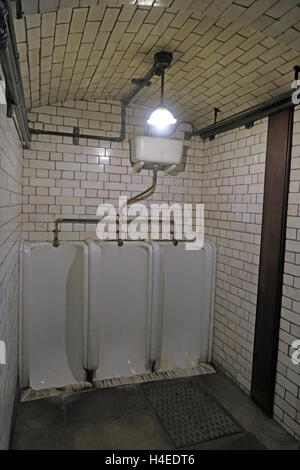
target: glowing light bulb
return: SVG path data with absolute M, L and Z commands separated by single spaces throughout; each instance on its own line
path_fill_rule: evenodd
M 174 125 L 177 121 L 172 114 L 167 108 L 163 106 L 159 106 L 156 110 L 153 111 L 150 117 L 147 122 L 148 122 L 148 124 L 152 125 L 161 130 L 164 129 L 170 125 Z

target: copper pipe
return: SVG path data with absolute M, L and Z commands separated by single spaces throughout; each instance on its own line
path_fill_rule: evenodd
M 129 199 L 128 198 L 127 205 L 129 205 L 133 203 L 133 202 L 138 201 L 145 199 L 145 197 L 155 190 L 156 185 L 156 181 L 154 181 L 151 186 L 142 192 L 137 195 L 134 196 Z
M 128 199 L 127 204 L 128 205 L 132 204 L 133 202 L 138 200 L 139 201 L 144 199 L 155 190 L 157 181 L 157 168 L 154 168 L 153 171 L 153 182 L 151 186 L 142 192 Z M 120 211 L 123 209 L 124 205 L 123 205 L 120 210 Z
M 55 227 L 53 231 L 54 236 L 53 239 L 53 247 L 59 247 L 60 243 L 59 238 L 58 236 L 60 231 L 59 229 L 59 225 L 63 223 L 96 224 L 102 219 L 89 219 L 63 218 L 57 218 L 54 223 Z M 172 237 L 171 240 L 167 240 L 165 239 L 160 241 L 172 241 L 175 247 L 178 245 L 178 241 L 185 241 L 183 240 L 176 240 L 174 236 L 174 229 L 170 233 Z M 117 241 L 119 246 L 123 246 L 123 240 L 119 238 L 115 240 Z M 130 219 L 126 222 L 129 223 L 135 219 Z M 174 226 L 174 223 L 171 219 L 170 224 Z M 117 220 L 116 224 L 119 224 L 119 221 Z M 135 241 L 133 240 L 125 240 L 128 241 Z M 119 229 L 117 232 L 119 233 Z
M 139 201 L 144 199 L 154 191 L 156 187 L 157 179 L 157 169 L 158 168 L 154 167 L 153 172 L 153 182 L 151 186 L 142 192 L 134 196 L 127 200 L 127 202 L 123 204 L 120 208 L 119 215 L 120 217 L 120 212 L 121 214 L 123 209 L 127 204 L 127 206 L 131 204 L 136 201 Z
M 55 221 L 55 227 L 53 231 L 54 235 L 53 242 L 53 247 L 59 247 L 60 242 L 59 241 L 58 235 L 60 231 L 58 226 L 62 223 L 73 223 L 92 224 L 96 224 L 102 219 L 88 219 L 64 218 L 57 218 Z
M 142 192 L 132 197 L 125 202 L 120 208 L 118 218 L 122 212 L 124 207 L 129 205 L 136 201 L 139 201 L 144 199 L 148 196 L 155 190 L 157 179 L 157 169 L 155 166 L 153 169 L 153 182 L 151 186 Z M 118 238 L 118 246 L 123 246 L 123 240 L 120 238 Z

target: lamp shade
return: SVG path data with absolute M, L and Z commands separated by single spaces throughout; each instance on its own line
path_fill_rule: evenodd
M 174 125 L 177 121 L 172 114 L 167 108 L 163 106 L 160 106 L 154 110 L 151 114 L 147 122 L 151 125 L 154 126 L 159 129 L 164 129 L 170 125 Z

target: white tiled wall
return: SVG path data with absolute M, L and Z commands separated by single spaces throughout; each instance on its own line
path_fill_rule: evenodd
M 26 237 L 30 240 L 52 240 L 53 221 L 58 217 L 87 216 L 95 219 L 97 206 L 106 201 L 117 206 L 119 194 L 129 197 L 142 191 L 152 183 L 152 177 L 146 169 L 137 174 L 133 172 L 129 159 L 129 144 L 128 139 L 134 135 L 144 134 L 145 110 L 141 108 L 127 108 L 127 137 L 123 143 L 81 139 L 80 145 L 73 145 L 71 138 L 40 135 L 34 137 L 30 150 L 24 151 L 24 168 L 23 229 Z M 73 126 L 79 126 L 81 132 L 107 136 L 120 135 L 120 102 L 88 102 L 78 101 L 65 103 L 60 106 L 49 106 L 36 109 L 29 114 L 29 119 L 39 123 L 35 126 L 53 130 L 73 131 Z M 187 157 L 184 170 L 176 176 L 158 177 L 156 192 L 147 200 L 154 200 L 158 202 L 201 202 L 201 192 L 202 159 L 200 154 L 203 143 L 194 139 L 188 143 Z M 64 224 L 60 235 L 60 239 L 81 239 L 95 236 L 95 226 L 72 225 Z M 183 137 L 182 131 L 178 131 L 177 138 Z
M 21 236 L 21 205 L 22 183 L 22 150 L 16 129 L 12 120 L 6 118 L 6 109 L 5 105 L 0 105 L 0 300 L 0 339 L 6 343 L 6 365 L 0 365 L 0 450 L 8 447 L 10 428 L 17 381 L 18 329 L 18 288 L 19 284 L 18 265 L 18 249 Z
M 215 140 L 205 142 L 203 166 L 203 201 L 205 205 L 205 218 L 206 236 L 216 244 L 217 250 L 216 295 L 213 358 L 246 392 L 250 391 L 258 275 L 265 161 L 267 129 L 267 120 L 257 121 L 252 129 L 239 129 L 216 136 Z
M 193 139 L 190 143 L 184 170 L 175 176 L 159 177 L 157 189 L 149 200 L 172 202 L 203 202 L 205 206 L 205 223 L 206 237 L 217 245 L 217 263 L 215 319 L 213 358 L 246 392 L 250 392 L 258 274 L 267 130 L 267 119 L 256 123 L 252 129 L 239 129 L 217 136 L 212 142 Z M 25 239 L 34 240 L 52 240 L 53 220 L 60 216 L 69 217 L 76 216 L 95 217 L 99 203 L 110 202 L 117 205 L 119 194 L 131 196 L 151 184 L 150 172 L 133 173 L 129 161 L 129 147 L 128 138 L 143 133 L 147 111 L 141 107 L 127 109 L 127 139 L 122 143 L 112 143 L 104 141 L 82 140 L 78 146 L 73 145 L 71 138 L 48 136 L 34 136 L 30 150 L 24 151 L 23 227 Z M 300 113 L 298 109 L 296 115 L 287 242 L 286 267 L 275 410 L 276 417 L 291 432 L 299 437 L 299 404 L 296 399 L 299 392 L 299 374 L 290 361 L 288 350 L 291 338 L 299 337 L 298 301 L 297 266 L 298 262 L 297 245 L 299 206 L 298 196 L 300 180 L 298 166 L 300 123 Z M 105 135 L 120 135 L 120 102 L 91 102 L 77 101 L 35 109 L 28 115 L 37 128 L 72 132 L 73 126 L 79 126 L 81 132 Z M 63 225 L 59 238 L 77 240 L 95 236 L 95 225 L 76 225 Z M 182 131 L 176 135 L 182 139 Z
M 214 358 L 245 390 L 249 391 L 255 314 L 257 274 L 258 270 L 267 121 L 257 123 L 251 130 L 240 129 L 217 137 L 212 142 L 193 139 L 189 144 L 188 156 L 184 171 L 173 177 L 160 177 L 156 191 L 149 200 L 189 202 L 204 202 L 206 206 L 206 236 L 217 244 L 218 252 L 217 265 L 216 317 L 214 348 Z M 135 175 L 130 167 L 128 139 L 120 144 L 116 143 L 89 141 L 75 147 L 69 138 L 53 137 L 39 135 L 31 145 L 31 150 L 25 151 L 24 170 L 24 197 L 23 212 L 25 237 L 31 240 L 52 240 L 53 219 L 60 216 L 86 216 L 95 217 L 98 204 L 105 201 L 116 204 L 120 193 L 130 196 L 142 190 L 152 182 L 147 171 Z M 49 106 L 33 110 L 29 117 L 41 128 L 72 131 L 72 127 L 78 125 L 83 132 L 119 135 L 120 107 L 118 103 L 99 103 L 78 101 L 56 106 Z M 141 108 L 129 108 L 128 113 L 128 136 L 144 133 L 145 111 Z M 82 239 L 88 236 L 95 237 L 95 226 L 65 225 L 60 235 L 60 239 Z
M 275 417 L 286 429 L 300 440 L 300 364 L 294 365 L 291 360 L 291 353 L 294 351 L 290 348 L 294 340 L 300 340 L 300 220 L 300 109 L 298 106 L 295 111 L 292 155 L 287 226 L 286 247 L 283 292 L 279 344 L 275 401 L 275 405 L 274 409 Z

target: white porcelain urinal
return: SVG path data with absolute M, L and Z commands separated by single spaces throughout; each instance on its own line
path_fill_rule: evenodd
M 95 370 L 95 380 L 120 377 L 127 377 L 148 372 L 150 357 L 150 332 L 152 289 L 152 246 L 142 242 L 126 242 L 120 248 L 115 241 L 97 242 L 89 241 L 89 334 L 88 357 L 88 368 Z
M 189 251 L 185 249 L 185 243 L 180 243 L 176 247 L 169 243 L 159 242 L 161 253 L 160 257 L 163 281 L 162 296 L 162 319 L 161 352 L 159 366 L 160 370 L 169 370 L 177 368 L 183 369 L 197 367 L 202 363 L 211 361 L 212 328 L 213 320 L 214 280 L 215 251 L 212 243 L 206 242 L 201 250 Z
M 50 243 L 27 243 L 23 243 L 23 265 L 22 320 L 23 324 L 22 333 L 23 350 L 22 365 L 22 387 L 31 386 L 34 390 L 74 384 L 85 380 L 87 328 L 88 302 L 88 246 L 83 242 L 73 242 L 63 243 L 57 248 L 53 248 Z

